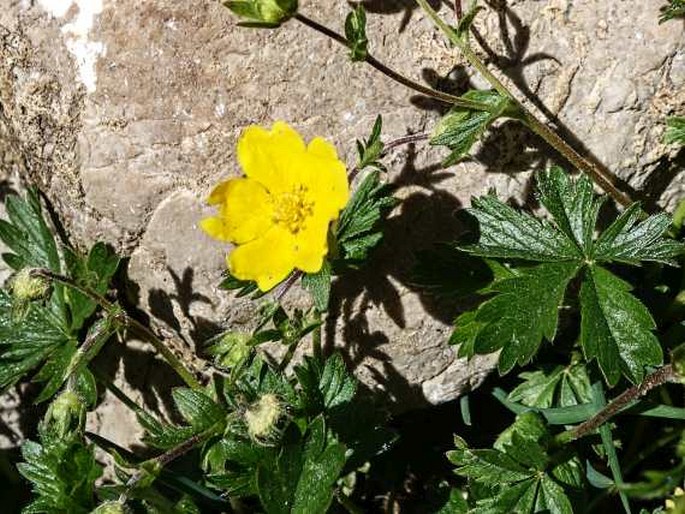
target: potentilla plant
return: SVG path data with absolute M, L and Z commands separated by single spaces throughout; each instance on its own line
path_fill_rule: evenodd
M 685 311 L 682 271 L 684 202 L 674 213 L 646 213 L 608 170 L 578 152 L 543 121 L 538 120 L 481 60 L 471 43 L 472 25 L 482 7 L 475 2 L 466 12 L 454 1 L 455 26 L 439 15 L 427 0 L 415 0 L 422 11 L 492 87 L 456 96 L 427 87 L 397 73 L 370 54 L 364 6 L 355 6 L 341 25 L 343 35 L 307 17 L 296 0 L 248 0 L 223 2 L 246 26 L 274 30 L 286 23 L 300 23 L 346 46 L 353 63 L 366 63 L 393 80 L 450 107 L 432 131 L 388 141 L 382 137 L 382 117 L 357 144 L 358 161 L 347 167 L 326 136 L 306 141 L 285 120 L 246 127 L 235 144 L 241 176 L 218 183 L 207 199 L 216 212 L 199 223 L 206 234 L 227 244 L 226 272 L 220 288 L 256 302 L 254 331 L 227 330 L 201 345 L 203 354 L 189 357 L 178 342 L 164 338 L 121 305 L 115 292 L 121 260 L 106 244 L 97 243 L 85 254 L 53 235 L 37 189 L 6 201 L 8 220 L 0 221 L 0 238 L 11 250 L 2 257 L 15 272 L 0 293 L 0 387 L 5 389 L 29 379 L 41 386 L 36 402 L 50 402 L 35 439 L 24 444 L 18 470 L 33 488 L 33 499 L 24 513 L 129 513 L 263 512 L 269 514 L 344 512 L 406 512 L 391 493 L 378 503 L 360 483 L 386 480 L 400 464 L 391 451 L 398 438 L 388 417 L 359 388 L 340 353 L 323 351 L 321 331 L 328 314 L 332 283 L 373 261 L 373 251 L 382 240 L 387 217 L 398 203 L 389 186 L 393 172 L 382 163 L 389 151 L 404 144 L 425 142 L 446 148 L 445 167 L 464 159 L 498 119 L 514 120 L 541 137 L 564 159 L 536 176 L 538 214 L 514 208 L 486 191 L 467 208 L 476 229 L 472 235 L 422 254 L 414 274 L 414 284 L 455 304 L 473 306 L 457 316 L 449 342 L 461 358 L 497 352 L 499 380 L 491 394 L 511 415 L 508 427 L 477 448 L 458 432 L 444 460 L 455 472 L 429 486 L 416 512 L 499 514 L 615 512 L 685 512 L 681 486 L 685 479 L 683 315 Z M 94 360 L 102 348 L 132 335 L 151 344 L 185 384 L 168 392 L 177 410 L 169 420 L 134 402 Z M 144 432 L 145 451 L 131 451 L 85 428 L 105 389 L 134 412 Z M 666 144 L 685 146 L 685 118 L 674 116 L 664 121 Z M 291 288 L 298 283 L 312 295 L 310 309 L 291 309 L 281 304 Z M 684 15 L 682 0 L 673 0 L 661 10 L 661 24 Z M 312 351 L 294 366 L 293 357 L 306 340 Z M 472 423 L 468 395 L 461 402 L 464 425 Z M 265 352 L 265 343 L 281 344 L 283 352 Z M 98 447 L 110 458 L 106 463 L 94 458 Z M 613 202 L 616 215 L 602 209 Z

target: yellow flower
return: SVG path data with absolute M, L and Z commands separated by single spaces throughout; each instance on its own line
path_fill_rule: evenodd
M 306 146 L 298 133 L 284 122 L 276 122 L 270 131 L 258 126 L 250 126 L 243 133 L 238 143 L 237 157 L 246 177 L 228 180 L 218 185 L 209 196 L 208 203 L 219 208 L 219 215 L 202 220 L 201 227 L 214 238 L 238 245 L 227 258 L 230 271 L 238 279 L 256 281 L 261 291 L 268 291 L 284 279 L 296 268 L 307 273 L 319 272 L 328 251 L 327 239 L 330 222 L 336 219 L 350 197 L 345 165 L 339 160 L 334 146 L 318 136 Z

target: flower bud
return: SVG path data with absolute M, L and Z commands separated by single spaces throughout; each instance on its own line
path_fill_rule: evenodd
M 236 368 L 242 365 L 249 356 L 252 348 L 249 343 L 252 338 L 251 334 L 240 332 L 227 332 L 222 336 L 207 350 L 209 354 L 213 355 L 216 364 L 221 367 L 228 368 Z
M 26 302 L 43 298 L 47 295 L 49 288 L 49 282 L 44 278 L 31 275 L 29 268 L 24 268 L 15 274 L 11 280 L 10 287 L 14 298 L 21 302 Z
M 298 0 L 234 0 L 224 2 L 225 6 L 240 17 L 245 19 L 248 24 L 267 27 L 277 27 L 289 19 L 296 14 L 298 7 Z
M 244 418 L 248 428 L 248 433 L 253 440 L 262 442 L 270 440 L 273 436 L 277 435 L 279 422 L 284 413 L 284 408 L 277 396 L 273 394 L 265 394 L 247 409 L 244 415 Z
M 98 506 L 95 510 L 91 511 L 91 514 L 128 514 L 130 511 L 123 504 L 118 501 L 108 501 Z
M 69 432 L 82 424 L 85 419 L 85 407 L 78 395 L 72 391 L 66 390 L 59 395 L 50 405 L 46 414 L 43 424 L 44 428 L 48 428 L 55 431 L 56 434 L 63 435 Z

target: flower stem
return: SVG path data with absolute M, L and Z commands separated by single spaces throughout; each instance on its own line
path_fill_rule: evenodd
M 674 370 L 672 365 L 668 364 L 660 368 L 656 371 L 644 378 L 643 382 L 628 389 L 619 395 L 594 416 L 576 427 L 558 434 L 555 439 L 559 444 L 565 444 L 586 436 L 592 433 L 632 402 L 642 397 L 653 389 L 666 383 L 680 382 L 680 378 Z
M 430 88 L 414 81 L 402 75 L 384 64 L 370 54 L 367 54 L 364 59 L 366 63 L 370 65 L 383 74 L 406 87 L 425 95 L 446 103 L 474 110 L 483 111 L 489 111 L 493 107 L 483 103 L 462 98 Z M 293 17 L 298 21 L 309 27 L 334 40 L 344 46 L 349 48 L 350 44 L 344 36 L 317 22 L 309 18 L 302 14 L 298 13 Z
M 203 387 L 193 373 L 186 368 L 184 364 L 164 342 L 148 327 L 126 313 L 115 304 L 111 302 L 95 291 L 77 283 L 72 279 L 43 268 L 37 268 L 30 271 L 32 276 L 39 276 L 68 287 L 84 295 L 104 309 L 113 319 L 117 320 L 148 342 L 152 344 L 167 362 L 189 387 L 193 389 L 199 389 Z
M 209 430 L 194 435 L 177 446 L 171 449 L 159 456 L 144 463 L 153 469 L 160 469 L 171 463 L 171 462 L 185 454 L 198 445 L 206 440 L 210 436 L 214 435 L 215 431 Z M 132 476 L 126 483 L 126 491 L 122 493 L 119 499 L 122 503 L 126 501 L 128 493 L 143 479 L 150 473 L 147 469 L 142 469 Z
M 427 0 L 415 0 L 433 22 L 462 53 L 468 61 L 498 93 L 511 101 L 520 114 L 520 120 L 558 152 L 571 164 L 579 170 L 585 173 L 598 185 L 621 205 L 626 206 L 632 204 L 634 200 L 617 186 L 618 180 L 609 170 L 581 155 L 555 132 L 535 117 L 491 71 L 472 49 L 467 40 L 460 38 L 452 27 L 447 24 L 430 5 Z

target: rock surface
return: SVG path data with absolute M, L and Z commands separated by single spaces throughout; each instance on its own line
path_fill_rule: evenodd
M 286 120 L 307 136 L 322 135 L 332 140 L 351 165 L 355 139 L 367 136 L 377 114 L 384 115 L 386 140 L 431 128 L 444 108 L 414 94 L 361 64 L 352 65 L 343 48 L 292 20 L 278 31 L 243 30 L 217 1 L 126 0 L 30 1 L 5 0 L 0 19 L 0 160 L 43 188 L 62 218 L 69 236 L 80 246 L 104 239 L 129 258 L 128 273 L 134 302 L 173 331 L 183 334 L 191 348 L 220 327 L 250 327 L 253 307 L 245 300 L 234 300 L 216 289 L 227 248 L 208 239 L 196 227 L 207 211 L 202 202 L 215 183 L 239 172 L 233 152 L 239 133 L 247 124 Z M 494 7 L 477 24 L 507 82 L 516 84 L 524 97 L 541 99 L 534 108 L 555 122 L 581 149 L 582 145 L 650 200 L 671 209 L 682 194 L 685 182 L 676 172 L 677 154 L 661 144 L 665 117 L 685 108 L 685 41 L 681 23 L 657 24 L 659 2 L 585 0 L 491 1 Z M 373 390 L 380 390 L 401 408 L 450 400 L 478 384 L 493 365 L 490 357 L 460 362 L 446 342 L 453 310 L 412 289 L 407 280 L 415 251 L 454 237 L 461 230 L 454 212 L 488 189 L 522 203 L 530 192 L 530 171 L 548 165 L 549 155 L 533 136 L 506 123 L 493 132 L 471 161 L 440 171 L 442 153 L 422 146 L 396 151 L 389 160 L 390 177 L 404 201 L 391 218 L 388 236 L 373 266 L 336 284 L 326 343 L 343 347 L 362 380 Z M 408 0 L 367 1 L 372 52 L 401 73 L 461 92 L 469 85 L 483 87 L 482 79 L 466 74 L 459 56 Z M 348 8 L 345 2 L 301 1 L 301 11 L 331 27 L 340 27 Z M 292 305 L 306 304 L 306 296 L 295 290 L 290 297 Z

